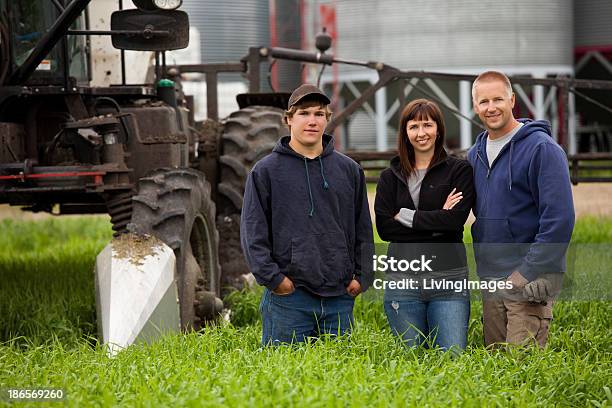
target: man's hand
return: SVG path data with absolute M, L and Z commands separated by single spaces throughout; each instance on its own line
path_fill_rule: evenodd
M 518 272 L 519 271 L 515 271 L 508 277 L 507 281 L 511 283 L 512 283 L 513 292 L 518 290 L 523 289 L 528 282 L 529 281 Z
M 526 284 L 523 289 L 523 293 L 530 303 L 531 302 L 546 303 L 548 299 L 553 298 L 553 287 L 552 283 L 548 280 L 543 278 L 538 278 L 533 281 Z
M 295 288 L 292 281 L 287 277 L 284 277 L 283 281 L 271 292 L 277 295 L 288 295 L 294 292 Z
M 357 280 L 353 279 L 350 283 L 347 288 L 347 292 L 350 296 L 355 297 L 361 293 L 361 286 L 359 282 Z
M 443 207 L 444 210 L 449 210 L 453 208 L 462 198 L 462 192 L 456 192 L 455 194 L 456 188 L 453 188 L 453 189 L 449 194 Z

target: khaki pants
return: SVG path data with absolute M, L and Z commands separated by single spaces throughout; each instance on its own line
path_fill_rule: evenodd
M 545 305 L 504 298 L 485 299 L 483 301 L 483 324 L 485 345 L 489 346 L 498 343 L 506 343 L 518 345 L 525 345 L 536 344 L 542 348 L 546 345 L 552 313 L 553 301 L 548 301 Z

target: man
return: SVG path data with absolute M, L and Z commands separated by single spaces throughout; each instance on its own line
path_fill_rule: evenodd
M 566 155 L 552 137 L 549 122 L 525 119 L 515 120 L 512 110 L 516 101 L 509 79 L 500 72 L 488 71 L 479 75 L 473 83 L 472 91 L 474 110 L 486 128 L 467 155 L 473 167 L 477 199 L 474 211 L 476 220 L 472 227 L 478 275 L 484 280 L 506 280 L 507 287 L 513 286 L 503 297 L 484 292 L 483 297 L 483 321 L 486 346 L 496 343 L 526 344 L 535 343 L 542 347 L 546 344 L 555 293 L 560 286 L 559 280 L 565 267 L 564 256 L 574 227 L 574 210 Z
M 374 243 L 364 174 L 359 165 L 346 156 L 334 150 L 334 139 L 323 133 L 330 117 L 329 98 L 314 85 L 304 84 L 291 93 L 284 119 L 290 130 L 290 136 L 281 137 L 271 153 L 254 166 L 247 179 L 241 218 L 241 242 L 247 263 L 259 284 L 265 286 L 260 308 L 263 324 L 262 344 L 266 345 L 282 343 L 301 342 L 324 333 L 340 335 L 350 331 L 353 321 L 354 298 L 370 283 L 364 269 L 369 265 L 361 259 L 372 260 L 365 254 Z

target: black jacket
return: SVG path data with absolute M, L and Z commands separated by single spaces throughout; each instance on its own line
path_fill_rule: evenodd
M 439 257 L 438 268 L 451 268 L 465 265 L 465 251 L 463 246 L 438 246 L 436 250 L 430 249 L 441 243 L 463 243 L 463 228 L 475 200 L 472 168 L 468 161 L 448 156 L 432 166 L 425 175 L 421 186 L 418 209 L 414 204 L 407 185 L 407 178 L 401 169 L 399 155 L 391 160 L 391 166 L 382 172 L 378 183 L 375 202 L 376 228 L 382 240 L 394 243 L 419 243 L 419 246 L 410 246 L 411 257 L 423 252 L 424 244 L 432 244 L 427 252 L 440 253 L 441 247 L 444 256 L 450 251 L 454 253 L 460 252 L 460 265 L 457 264 L 457 259 L 453 256 L 445 262 Z M 402 207 L 415 210 L 412 229 L 407 227 L 393 218 Z M 463 199 L 451 210 L 442 209 L 447 197 L 453 188 L 463 193 Z

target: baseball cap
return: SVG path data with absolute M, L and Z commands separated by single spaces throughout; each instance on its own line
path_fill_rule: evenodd
M 310 84 L 303 84 L 294 90 L 289 99 L 288 104 L 288 109 L 303 99 L 308 96 L 318 96 L 314 99 L 320 99 L 326 105 L 330 104 L 330 100 L 317 86 Z

